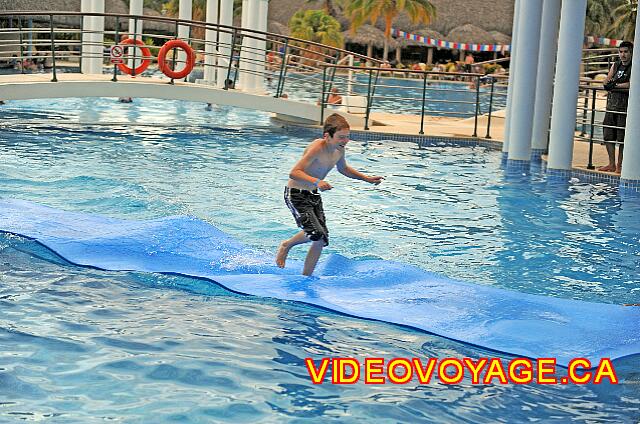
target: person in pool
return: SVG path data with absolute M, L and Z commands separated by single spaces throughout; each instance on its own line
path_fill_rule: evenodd
M 302 229 L 289 239 L 282 241 L 276 256 L 277 267 L 284 268 L 287 256 L 291 248 L 302 243 L 312 242 L 305 260 L 302 274 L 308 276 L 312 275 L 323 248 L 328 245 L 329 233 L 327 227 L 320 193 L 332 189 L 332 185 L 324 179 L 335 166 L 339 172 L 350 178 L 361 180 L 377 185 L 381 183 L 384 178 L 380 176 L 369 176 L 362 173 L 348 165 L 345 158 L 345 149 L 349 141 L 350 127 L 345 118 L 338 114 L 332 114 L 325 120 L 323 128 L 323 138 L 314 140 L 304 151 L 302 158 L 296 163 L 290 172 L 288 182 L 284 192 L 284 200 L 293 215 L 297 225 Z

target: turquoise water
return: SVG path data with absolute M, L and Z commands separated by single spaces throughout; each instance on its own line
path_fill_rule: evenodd
M 346 317 L 295 303 L 239 296 L 204 281 L 156 275 L 105 272 L 71 266 L 34 242 L 6 235 L 0 239 L 0 381 L 0 417 L 7 419 L 49 418 L 59 422 L 118 420 L 129 422 L 162 422 L 265 421 L 499 422 L 533 420 L 637 422 L 640 417 L 638 356 L 615 362 L 624 384 L 616 386 L 472 386 L 468 380 L 459 385 L 312 386 L 302 361 L 306 356 L 475 357 L 494 354 L 412 330 Z M 459 279 L 532 293 L 608 303 L 639 302 L 640 203 L 603 184 L 548 184 L 540 174 L 504 175 L 498 152 L 476 147 L 434 146 L 419 147 L 410 143 L 352 141 L 347 149 L 351 166 L 387 176 L 385 183 L 376 188 L 331 173 L 328 179 L 336 188 L 324 196 L 332 237 L 329 249 L 352 257 L 394 259 Z M 145 100 L 126 106 L 107 99 L 12 102 L 3 107 L 0 152 L 0 197 L 26 199 L 54 207 L 133 219 L 188 213 L 210 222 L 247 244 L 273 251 L 281 239 L 295 232 L 293 221 L 280 197 L 287 173 L 309 140 L 309 135 L 280 130 L 266 114 L 223 107 L 206 112 L 201 104 Z M 305 249 L 297 249 L 291 255 L 302 259 Z
M 380 77 L 372 92 L 374 100 L 370 108 L 374 112 L 395 113 L 420 115 L 422 110 L 422 100 L 423 80 L 411 78 L 402 78 Z M 466 118 L 473 117 L 475 113 L 476 91 L 474 87 L 469 88 L 469 82 L 457 82 L 431 81 L 427 86 L 425 97 L 425 113 L 428 115 Z M 292 99 L 315 102 L 319 99 L 322 85 L 322 74 L 287 74 L 283 91 Z M 483 84 L 480 89 L 479 100 L 479 114 L 488 114 L 491 107 L 492 112 L 506 108 L 506 90 L 500 86 L 495 86 L 492 100 L 490 84 Z M 367 96 L 369 79 L 368 75 L 356 74 L 352 84 L 352 95 Z M 333 85 L 341 95 L 348 93 L 347 76 L 338 74 L 335 78 Z M 271 82 L 267 82 L 266 89 L 274 94 L 277 87 L 277 74 Z

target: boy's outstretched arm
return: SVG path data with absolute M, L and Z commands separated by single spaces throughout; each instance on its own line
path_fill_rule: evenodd
M 339 172 L 349 178 L 361 180 L 377 185 L 381 183 L 384 177 L 380 176 L 370 176 L 366 175 L 352 167 L 347 164 L 344 157 L 337 162 L 336 166 Z

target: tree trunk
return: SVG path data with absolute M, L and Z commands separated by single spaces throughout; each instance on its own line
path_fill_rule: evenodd
M 385 37 L 384 43 L 383 58 L 384 61 L 387 61 L 388 59 L 388 52 L 389 48 L 388 41 Z
M 332 0 L 325 0 L 325 8 L 328 15 L 332 17 L 337 18 L 338 16 L 337 12 Z
M 435 50 L 431 47 L 430 47 L 428 48 L 427 49 L 427 63 L 428 65 L 432 65 L 433 61 L 433 50 Z
M 401 63 L 401 56 L 402 48 L 399 44 L 397 48 L 396 47 L 395 57 L 396 65 L 400 63 Z
M 372 57 L 373 53 L 373 46 L 370 42 L 367 47 L 367 55 L 368 57 Z

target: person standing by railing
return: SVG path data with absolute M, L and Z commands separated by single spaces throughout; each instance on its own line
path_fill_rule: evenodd
M 609 163 L 605 166 L 598 168 L 601 171 L 621 173 L 621 168 L 623 156 L 623 145 L 625 133 L 624 128 L 626 124 L 626 114 L 628 103 L 631 69 L 631 63 L 633 51 L 633 43 L 625 41 L 620 44 L 618 51 L 619 59 L 611 67 L 604 83 L 604 88 L 608 91 L 607 98 L 606 112 L 603 122 L 603 136 L 608 155 Z M 619 153 L 617 162 L 616 163 L 615 150 L 616 142 L 619 143 Z

